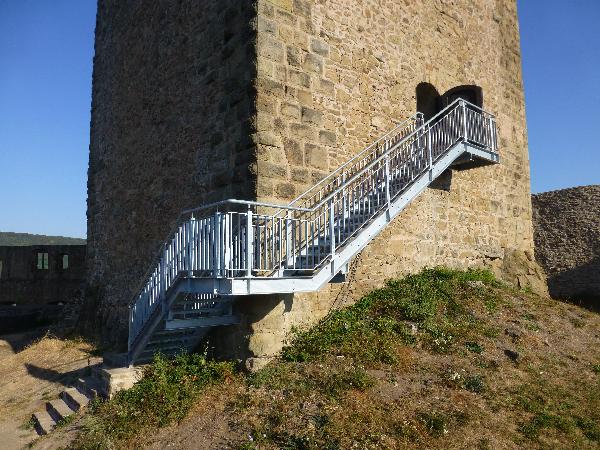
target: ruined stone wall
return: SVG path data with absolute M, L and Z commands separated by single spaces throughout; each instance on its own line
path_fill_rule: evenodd
M 90 277 L 85 318 L 89 332 L 101 333 L 104 340 L 114 344 L 126 342 L 127 305 L 178 215 L 184 209 L 230 197 L 254 198 L 254 179 L 249 172 L 254 155 L 249 128 L 254 106 L 252 86 L 255 70 L 253 21 L 256 13 L 252 2 L 233 0 L 98 0 L 93 80 L 90 155 L 88 178 L 88 261 Z
M 69 303 L 79 298 L 79 292 L 83 287 L 85 280 L 85 263 L 86 245 L 34 245 L 32 246 L 0 246 L 0 305 L 14 304 L 18 306 L 29 305 L 43 305 L 53 303 Z M 38 268 L 38 253 L 47 254 L 47 267 Z M 63 258 L 66 254 L 68 260 L 67 267 L 63 269 Z
M 416 112 L 415 88 L 421 82 L 430 82 L 441 93 L 460 85 L 479 85 L 483 90 L 483 108 L 497 115 L 501 164 L 453 173 L 450 191 L 428 189 L 363 251 L 354 264 L 351 284 L 330 287 L 318 293 L 271 301 L 270 312 L 244 300 L 241 310 L 248 314 L 249 353 L 258 356 L 275 353 L 292 325 L 318 321 L 334 304 L 350 301 L 393 276 L 434 265 L 463 267 L 488 264 L 501 274 L 504 256 L 518 252 L 522 261 L 533 261 L 529 168 L 516 4 L 514 0 L 407 1 L 395 0 L 367 0 L 356 2 L 341 0 L 259 0 L 257 53 L 258 57 L 256 134 L 257 156 L 257 190 L 260 200 L 290 200 L 400 121 Z
M 590 300 L 595 301 L 595 306 L 600 307 L 600 185 L 594 185 L 553 191 L 532 195 L 534 233 L 536 258 L 548 274 L 548 287 L 552 297 L 586 301 Z

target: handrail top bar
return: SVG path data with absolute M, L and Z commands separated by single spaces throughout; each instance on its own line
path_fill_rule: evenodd
M 248 200 L 230 199 L 224 200 L 212 203 L 195 208 L 193 208 L 182 211 L 181 215 L 184 215 L 203 210 L 228 204 L 238 204 L 250 206 L 258 206 L 281 209 L 287 209 L 297 211 L 309 212 L 313 210 L 309 208 L 292 207 L 292 206 L 273 203 L 264 202 Z
M 181 216 L 210 208 L 228 204 L 240 204 L 250 206 L 257 206 L 294 211 L 307 212 L 313 212 L 329 201 L 339 191 L 339 187 L 314 206 L 309 208 L 291 206 L 293 202 L 287 205 L 283 204 L 271 203 L 247 200 L 229 199 L 224 200 L 205 205 L 195 208 L 184 210 L 181 214 Z M 393 150 L 426 127 L 435 119 L 457 106 L 460 102 L 473 107 L 490 116 L 495 117 L 494 115 L 471 103 L 463 99 L 458 98 L 439 112 L 426 122 L 405 137 L 400 141 L 383 153 L 377 158 L 372 161 L 351 178 L 345 181 L 345 185 L 351 183 L 366 170 L 384 158 Z

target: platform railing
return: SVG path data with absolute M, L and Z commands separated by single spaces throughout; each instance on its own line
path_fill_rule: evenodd
M 362 158 L 354 158 L 331 178 L 315 190 L 310 190 L 289 205 L 283 205 L 241 200 L 228 200 L 185 211 L 177 226 L 165 242 L 156 263 L 130 306 L 129 329 L 129 342 L 130 348 L 152 316 L 166 313 L 168 292 L 181 277 L 229 278 L 310 276 L 335 257 L 361 229 L 383 211 L 421 176 L 432 169 L 437 160 L 461 141 L 492 152 L 497 152 L 497 136 L 494 116 L 460 98 L 425 123 L 415 126 L 423 117 L 417 114 L 407 128 L 397 127 L 389 139 L 379 140 L 377 147 L 369 146 L 369 152 L 361 152 Z M 273 210 L 273 214 L 264 214 L 265 210 Z

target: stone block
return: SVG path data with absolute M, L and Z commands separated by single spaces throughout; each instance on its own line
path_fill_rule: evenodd
M 333 132 L 325 130 L 321 130 L 319 133 L 319 141 L 323 144 L 329 146 L 334 146 L 336 143 L 336 134 Z
M 318 126 L 322 125 L 323 119 L 323 113 L 314 109 L 303 106 L 302 109 L 302 122 L 309 123 Z
M 326 148 L 322 146 L 307 143 L 305 146 L 306 160 L 307 165 L 311 166 L 311 167 L 324 170 L 328 169 L 328 153 Z
M 323 41 L 322 40 L 313 38 L 312 40 L 311 38 L 311 51 L 315 53 L 324 57 L 328 57 L 329 55 L 329 45 Z

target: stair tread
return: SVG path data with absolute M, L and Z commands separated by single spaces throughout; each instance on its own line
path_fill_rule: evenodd
M 82 393 L 76 388 L 70 388 L 63 391 L 60 395 L 65 401 L 68 405 L 68 406 L 76 411 L 86 406 L 89 402 L 90 398 Z
M 32 414 L 32 418 L 34 422 L 34 428 L 39 435 L 44 435 L 49 433 L 56 426 L 56 422 L 45 409 L 43 410 L 39 410 Z
M 84 377 L 78 379 L 76 383 L 76 389 L 81 393 L 91 399 L 95 398 L 99 395 L 103 395 L 103 390 L 99 383 L 92 377 Z
M 57 422 L 69 416 L 75 412 L 67 405 L 63 399 L 59 398 L 54 400 L 48 401 L 46 404 L 46 409 L 52 418 Z

